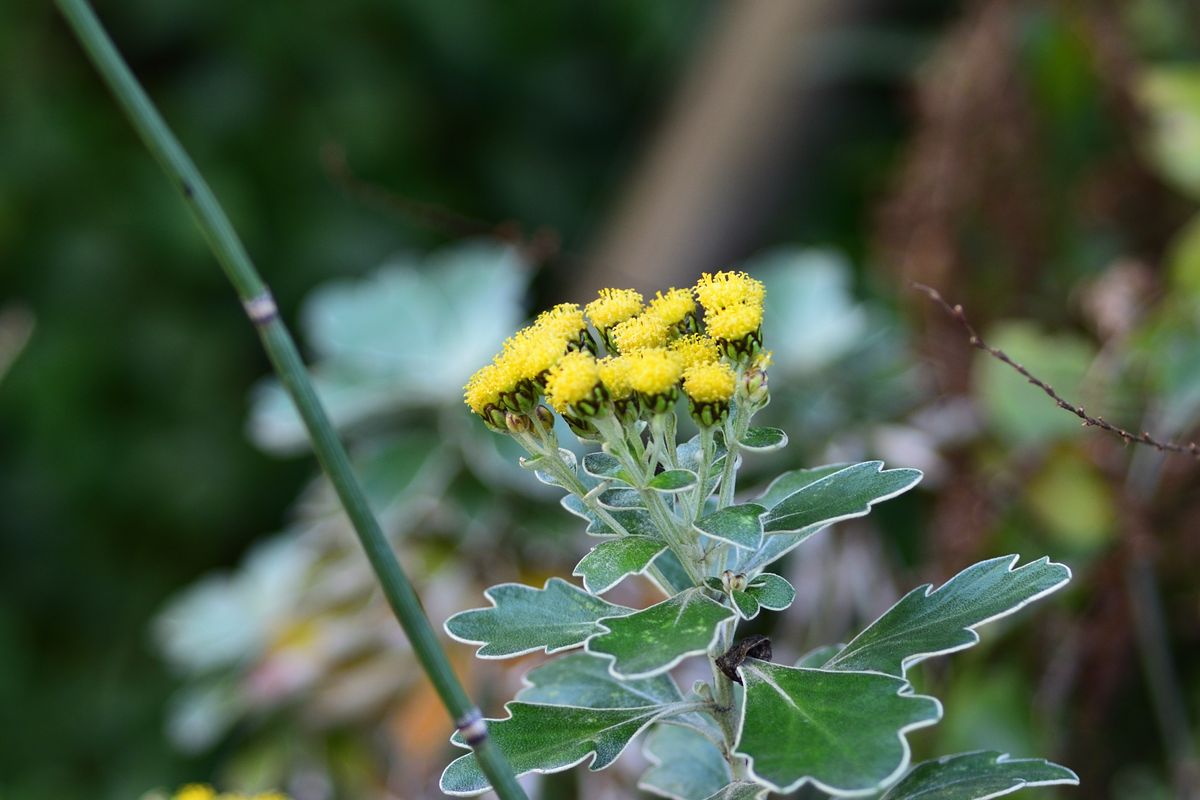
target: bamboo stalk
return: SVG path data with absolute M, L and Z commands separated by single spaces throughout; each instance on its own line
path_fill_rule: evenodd
M 85 0 L 56 0 L 57 6 L 148 149 L 180 193 L 241 300 L 280 379 L 295 404 L 309 434 L 314 451 L 350 519 L 388 601 L 410 641 L 423 668 L 455 722 L 473 748 L 481 768 L 502 800 L 522 800 L 526 798 L 503 754 L 487 735 L 481 716 L 456 677 L 413 588 L 392 551 L 352 469 L 348 456 L 319 400 L 293 340 L 278 312 L 270 293 L 213 193 L 138 83 Z

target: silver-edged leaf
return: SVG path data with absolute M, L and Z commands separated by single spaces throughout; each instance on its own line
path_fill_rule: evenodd
M 737 781 L 726 786 L 703 800 L 765 800 L 769 789 L 761 784 L 745 781 Z
M 744 591 L 755 599 L 763 608 L 774 611 L 780 611 L 789 607 L 795 599 L 795 591 L 791 584 L 784 578 L 773 573 L 762 573 L 751 580 Z
M 821 668 L 835 655 L 845 646 L 841 644 L 832 644 L 819 646 L 802 655 L 793 665 L 798 668 Z
M 995 751 L 982 751 L 948 756 L 918 764 L 899 782 L 884 794 L 881 800 L 987 800 L 1009 794 L 1024 788 L 1053 785 L 1078 785 L 1079 778 L 1072 770 L 1042 759 L 1014 759 L 1006 754 Z
M 573 574 L 582 577 L 587 590 L 594 594 L 602 594 L 612 588 L 627 576 L 645 572 L 653 561 L 667 546 L 666 542 L 656 537 L 630 535 L 604 541 L 592 548 L 577 565 Z
M 693 586 L 692 580 L 685 568 L 674 551 L 667 549 L 654 559 L 653 565 L 663 577 L 669 585 L 663 586 L 656 578 L 652 579 L 669 597 Z
M 648 481 L 647 487 L 656 491 L 667 493 L 673 493 L 691 489 L 697 485 L 698 477 L 696 473 L 685 469 L 672 469 L 659 473 Z
M 734 617 L 736 612 L 706 596 L 702 589 L 694 588 L 680 593 L 651 607 L 627 615 L 619 615 L 600 620 L 601 631 L 586 642 L 586 651 L 611 658 L 612 662 L 609 668 L 614 675 L 623 678 L 648 677 L 668 670 L 687 657 L 704 653 L 716 640 L 720 624 Z
M 463 611 L 447 619 L 444 627 L 449 635 L 460 642 L 481 645 L 477 652 L 479 658 L 505 658 L 541 650 L 551 653 L 581 645 L 589 637 L 602 630 L 597 624 L 598 620 L 630 613 L 631 609 L 609 603 L 557 577 L 548 579 L 543 589 L 515 583 L 498 584 L 485 591 L 485 597 L 492 603 L 492 607 Z
M 658 530 L 647 510 L 635 508 L 608 510 L 608 513 L 631 535 L 659 536 Z M 587 521 L 588 525 L 586 531 L 589 535 L 602 536 L 609 536 L 621 534 L 585 505 L 582 499 L 574 495 L 567 495 L 561 499 L 560 504 L 571 513 Z
M 608 453 L 602 452 L 593 452 L 585 455 L 582 462 L 584 472 L 596 478 L 618 480 L 631 485 L 633 480 L 617 458 Z
M 621 487 L 614 487 L 601 492 L 596 498 L 600 505 L 606 509 L 615 510 L 622 510 L 640 508 L 644 508 L 645 504 L 637 490 Z
M 941 706 L 935 698 L 911 694 L 911 686 L 901 678 L 870 672 L 843 672 L 794 668 L 748 658 L 740 668 L 746 690 L 736 751 L 750 759 L 750 776 L 778 793 L 788 793 L 809 782 L 830 794 L 867 794 L 887 786 L 907 768 L 911 754 L 905 736 L 908 731 L 934 724 L 941 717 Z
M 783 448 L 788 443 L 788 438 L 785 432 L 777 428 L 769 427 L 751 427 L 739 441 L 739 446 L 744 449 L 755 451 L 765 452 Z
M 589 708 L 633 708 L 680 702 L 684 700 L 671 676 L 665 674 L 638 680 L 618 680 L 608 670 L 608 660 L 581 651 L 553 659 L 529 671 L 523 678 L 525 685 L 517 694 L 516 699 L 523 702 L 555 705 L 568 705 Z
M 565 770 L 591 758 L 589 768 L 595 771 L 608 767 L 640 731 L 660 716 L 671 711 L 672 706 L 655 705 L 644 707 L 597 709 L 569 706 L 534 704 L 514 700 L 507 704 L 508 718 L 488 721 L 489 735 L 506 757 L 518 776 L 533 772 L 550 773 Z M 473 796 L 488 790 L 490 786 L 473 753 L 467 753 L 449 764 L 441 775 L 440 788 L 444 793 L 457 796 Z M 460 746 L 466 745 L 456 733 L 451 741 Z
M 784 498 L 817 481 L 852 465 L 845 463 L 836 463 L 817 467 L 792 470 L 781 474 L 774 479 L 755 501 L 767 508 L 772 508 Z
M 656 795 L 674 800 L 704 800 L 720 791 L 732 781 L 732 773 L 723 753 L 712 741 L 694 729 L 673 724 L 660 722 L 653 727 L 644 739 L 643 752 L 652 766 L 645 771 L 638 782 L 638 788 Z
M 902 676 L 908 667 L 929 657 L 950 653 L 973 646 L 980 640 L 975 628 L 1015 612 L 1027 604 L 1065 585 L 1071 578 L 1070 568 L 1043 558 L 1014 569 L 1020 556 L 1008 555 L 983 561 L 966 568 L 935 590 L 928 584 L 911 591 L 851 641 L 824 666 L 828 669 L 871 670 Z
M 726 507 L 703 517 L 693 525 L 696 529 L 707 536 L 726 542 L 742 549 L 755 550 L 760 547 L 762 543 L 764 526 L 761 518 L 766 510 L 763 506 L 755 504 L 745 504 Z
M 757 616 L 760 610 L 760 604 L 754 596 L 745 591 L 735 589 L 730 592 L 730 597 L 737 612 L 743 619 L 750 620 Z

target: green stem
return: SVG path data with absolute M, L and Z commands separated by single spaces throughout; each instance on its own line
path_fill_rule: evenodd
M 122 59 L 86 0 L 56 0 L 58 7 L 145 144 L 183 198 L 259 332 L 260 339 L 282 383 L 292 399 L 306 427 L 316 455 L 352 523 L 386 597 L 406 633 L 421 664 L 457 725 L 464 726 L 479 713 L 456 677 L 413 588 L 396 559 L 352 469 L 349 459 L 317 396 L 290 333 L 278 315 L 270 295 L 218 201 Z M 527 798 L 500 749 L 485 735 L 473 748 L 481 768 L 501 798 L 516 800 Z

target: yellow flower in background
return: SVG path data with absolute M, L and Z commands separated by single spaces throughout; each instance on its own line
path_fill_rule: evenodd
M 612 342 L 620 353 L 627 354 L 646 349 L 663 347 L 667 344 L 672 329 L 660 319 L 647 313 L 632 318 L 615 326 L 609 333 Z
M 550 370 L 546 382 L 546 397 L 552 407 L 560 413 L 570 413 L 579 412 L 586 416 L 591 416 L 599 410 L 599 404 L 603 399 L 600 371 L 596 359 L 587 351 L 578 351 L 565 354 Z
M 615 289 L 608 288 L 600 290 L 598 298 L 585 306 L 586 315 L 602 334 L 615 326 L 641 313 L 643 306 L 643 296 L 637 291 L 630 289 Z
M 729 306 L 747 304 L 761 308 L 765 295 L 765 288 L 761 281 L 753 278 L 744 272 L 721 271 L 714 274 L 704 273 L 693 289 L 697 298 L 707 313 L 711 313 Z
M 173 795 L 172 800 L 289 800 L 286 795 L 275 791 L 252 794 L 218 793 L 210 786 L 199 784 L 190 784 L 181 788 Z

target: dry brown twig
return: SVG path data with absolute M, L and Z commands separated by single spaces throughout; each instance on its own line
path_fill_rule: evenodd
M 1052 399 L 1058 407 L 1068 411 L 1080 418 L 1084 427 L 1096 427 L 1119 437 L 1127 444 L 1133 443 L 1147 445 L 1167 453 L 1189 454 L 1200 460 L 1200 446 L 1194 442 L 1178 443 L 1156 439 L 1147 431 L 1137 435 L 1105 420 L 1101 417 L 1094 417 L 1088 414 L 1082 405 L 1075 405 L 1067 401 L 1048 384 L 1038 378 L 1000 349 L 993 347 L 983 340 L 968 319 L 961 305 L 948 303 L 936 289 L 914 281 L 912 287 L 926 295 L 961 325 L 968 335 L 968 341 L 971 346 L 983 351 L 1012 368 Z

